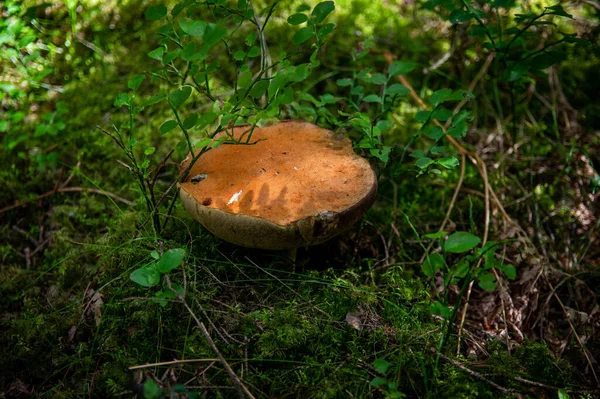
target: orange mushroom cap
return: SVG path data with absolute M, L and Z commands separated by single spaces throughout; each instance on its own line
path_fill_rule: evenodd
M 321 243 L 352 226 L 374 202 L 377 189 L 376 175 L 368 162 L 354 153 L 349 139 L 307 122 L 287 121 L 251 131 L 250 126 L 238 126 L 226 132 L 240 142 L 250 137 L 248 145 L 222 145 L 203 154 L 194 164 L 186 181 L 180 184 L 180 196 L 187 211 L 207 229 L 218 237 L 242 246 L 270 249 L 288 249 Z M 188 159 L 181 166 L 187 167 Z

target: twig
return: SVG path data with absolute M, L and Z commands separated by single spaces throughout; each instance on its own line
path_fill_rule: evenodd
M 571 329 L 586 358 L 597 385 L 600 385 L 600 382 L 596 373 L 594 365 L 594 362 L 590 356 L 587 349 L 584 344 L 576 330 L 571 320 L 571 318 L 567 310 L 562 301 L 555 291 L 552 285 L 545 275 L 542 276 L 552 291 L 554 296 L 557 300 L 563 311 L 565 318 L 568 322 Z
M 216 346 L 204 324 L 199 320 L 180 293 L 173 289 L 169 276 L 165 274 L 165 278 L 168 287 L 180 301 L 193 318 L 204 337 L 224 368 L 235 386 L 238 390 L 240 397 L 244 397 L 245 395 L 252 399 L 256 399 L 231 368 Z
M 481 374 L 474 371 L 466 367 L 460 363 L 454 360 L 439 352 L 431 350 L 431 352 L 435 353 L 442 358 L 468 374 L 487 383 L 502 392 L 507 395 L 514 396 L 518 395 L 513 390 L 505 388 L 490 380 L 486 378 Z
M 169 361 L 154 363 L 143 364 L 143 365 L 132 366 L 127 369 L 131 370 L 135 370 L 139 369 L 146 368 L 161 366 L 178 364 L 189 363 L 210 362 L 214 362 L 220 360 L 218 359 L 207 358 L 209 359 L 193 359 L 177 360 Z

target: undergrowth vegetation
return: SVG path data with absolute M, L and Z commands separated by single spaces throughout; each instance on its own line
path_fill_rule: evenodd
M 600 223 L 599 8 L 594 1 L 428 0 L 253 1 L 249 0 L 120 1 L 70 0 L 52 2 L 5 0 L 0 5 L 0 176 L 4 189 L 0 201 L 0 343 L 2 350 L 0 397 L 237 397 L 480 398 L 515 397 L 590 398 L 598 396 Z M 324 244 L 299 250 L 294 262 L 283 253 L 243 248 L 221 241 L 192 220 L 178 201 L 178 188 L 199 156 L 221 145 L 252 145 L 252 129 L 290 118 L 308 121 L 351 138 L 356 152 L 369 159 L 379 178 L 377 203 L 351 231 Z M 251 131 L 243 142 L 221 131 L 245 123 Z M 191 153 L 187 167 L 178 166 Z

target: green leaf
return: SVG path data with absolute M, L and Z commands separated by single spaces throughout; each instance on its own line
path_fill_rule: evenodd
M 383 147 L 379 149 L 375 148 L 370 149 L 370 151 L 369 151 L 371 155 L 377 158 L 385 164 L 389 161 L 389 155 L 391 151 L 392 147 L 390 146 L 383 146 Z
M 252 97 L 256 99 L 262 97 L 266 92 L 269 86 L 269 80 L 261 80 L 254 85 L 250 93 Z
M 393 84 L 387 88 L 386 93 L 389 95 L 395 95 L 402 96 L 410 94 L 410 90 L 403 85 L 401 84 Z
M 9 127 L 8 121 L 2 120 L 0 122 L 0 132 L 7 132 L 8 130 L 8 125 Z
M 129 105 L 129 97 L 128 93 L 120 93 L 116 98 L 113 104 L 116 107 L 120 107 L 124 105 L 130 106 Z
M 185 86 L 185 87 L 178 89 L 174 91 L 169 94 L 168 99 L 169 103 L 175 108 L 179 107 L 182 104 L 186 101 L 191 94 L 192 90 L 190 86 Z
M 383 359 L 376 359 L 373 364 L 375 370 L 381 374 L 385 374 L 389 368 L 390 364 L 389 362 Z
M 452 90 L 448 89 L 443 89 L 435 92 L 430 96 L 430 100 L 432 104 L 436 107 L 440 104 L 444 102 L 449 98 L 452 93 Z
M 154 380 L 150 379 L 149 379 L 147 380 L 146 380 L 143 386 L 143 390 L 144 398 L 147 399 L 152 399 L 159 398 L 161 393 L 161 391 L 158 385 Z
M 133 91 L 137 91 L 137 90 L 141 84 L 145 79 L 145 75 L 143 74 L 139 74 L 141 75 L 136 75 L 132 78 L 128 80 L 128 88 L 132 89 Z
M 371 386 L 375 387 L 379 387 L 384 385 L 388 382 L 387 381 L 385 378 L 379 377 L 375 377 L 370 383 Z
M 197 126 L 200 130 L 201 129 L 212 123 L 217 119 L 217 115 L 214 112 L 210 111 L 203 114 L 202 115 L 199 119 Z
M 309 19 L 308 18 L 305 14 L 301 13 L 297 13 L 288 17 L 287 22 L 291 25 L 299 25 L 307 21 Z
M 145 11 L 145 19 L 148 20 L 152 21 L 159 20 L 167 16 L 167 9 L 165 5 L 164 4 L 160 4 L 152 6 L 148 7 Z
M 511 81 L 515 81 L 517 80 L 529 71 L 530 66 L 530 62 L 520 62 L 515 64 L 511 65 L 507 68 L 508 76 L 508 80 Z
M 379 85 L 382 84 L 386 83 L 388 79 L 386 76 L 380 73 L 376 73 L 365 79 L 364 80 L 371 83 Z
M 196 43 L 192 41 L 185 46 L 181 52 L 181 58 L 185 61 L 191 61 L 195 59 L 196 57 L 197 52 Z
M 426 239 L 439 239 L 444 237 L 448 233 L 445 231 L 440 231 L 442 232 L 431 233 L 423 235 L 422 237 Z
M 341 87 L 346 87 L 351 85 L 352 84 L 352 80 L 348 78 L 344 78 L 346 79 L 338 79 L 336 82 L 337 85 Z
M 377 95 L 373 94 L 372 94 L 363 98 L 364 103 L 365 102 L 372 103 L 381 103 L 381 97 Z
M 308 27 L 303 27 L 295 33 L 292 39 L 292 43 L 295 45 L 299 45 L 305 42 L 310 39 L 313 35 L 313 31 L 312 28 Z
M 431 113 L 430 111 L 418 111 L 415 115 L 415 119 L 419 122 L 424 123 L 428 121 L 430 119 Z
M 210 46 L 212 46 L 222 39 L 227 36 L 228 30 L 220 25 L 212 24 L 207 24 L 203 37 L 204 42 Z
M 491 292 L 495 290 L 497 285 L 495 277 L 491 274 L 484 274 L 480 276 L 479 275 L 478 282 L 479 287 L 486 291 L 487 291 Z
M 183 19 L 179 21 L 180 28 L 187 34 L 191 36 L 203 36 L 207 26 L 206 22 L 199 20 Z
M 165 134 L 177 127 L 178 125 L 177 121 L 173 120 L 168 120 L 161 125 L 159 130 L 161 134 Z
M 245 44 L 248 46 L 251 46 L 256 40 L 257 36 L 256 32 L 251 32 L 253 33 L 248 34 L 245 40 Z
M 149 147 L 144 150 L 144 154 L 147 156 L 153 154 L 155 152 L 156 148 L 154 147 Z
M 434 162 L 431 158 L 427 157 L 422 157 L 418 159 L 417 158 L 416 165 L 417 166 L 422 169 L 425 169 Z
M 249 50 L 248 55 L 248 57 L 253 58 L 254 58 L 260 55 L 261 53 L 260 48 L 256 46 L 254 46 Z
M 194 127 L 198 119 L 198 114 L 194 113 L 190 115 L 183 121 L 183 123 L 182 124 L 184 128 L 189 130 L 190 129 Z
M 147 55 L 152 58 L 157 60 L 162 61 L 163 55 L 165 50 L 163 47 L 159 47 L 149 52 Z
M 452 314 L 452 313 L 448 306 L 444 305 L 438 301 L 436 301 L 430 304 L 430 312 L 435 315 L 440 315 L 446 319 L 450 318 Z
M 166 98 L 166 94 L 164 93 L 160 93 L 154 96 L 153 96 L 145 101 L 141 104 L 142 107 L 146 107 L 152 105 L 153 105 L 165 99 Z
M 436 271 L 442 269 L 444 265 L 444 259 L 439 253 L 434 253 L 427 256 L 424 261 L 422 265 L 422 270 L 425 275 L 429 277 L 433 277 L 435 275 Z
M 449 156 L 437 160 L 436 163 L 442 166 L 447 169 L 453 169 L 460 164 L 457 158 L 453 156 Z
M 321 39 L 325 38 L 327 36 L 332 33 L 336 26 L 335 24 L 331 23 L 322 26 L 317 32 L 317 36 Z
M 395 76 L 404 75 L 410 72 L 416 68 L 416 63 L 412 62 L 408 62 L 394 61 L 389 67 L 388 72 L 390 76 Z
M 160 275 L 157 268 L 155 262 L 150 264 L 142 267 L 134 271 L 130 275 L 130 279 L 136 283 L 145 287 L 152 287 L 160 282 Z
M 180 54 L 181 53 L 181 49 L 178 48 L 174 50 L 167 53 L 163 59 L 162 61 L 163 65 L 169 64 L 171 62 L 177 58 Z
M 157 251 L 152 251 L 151 254 L 150 254 L 153 259 L 158 260 L 160 257 Z
M 448 109 L 444 108 L 438 108 L 433 111 L 431 118 L 433 119 L 437 119 L 439 121 L 445 121 L 449 120 L 452 116 L 452 112 Z
M 321 23 L 335 8 L 334 1 L 325 1 L 316 5 L 311 14 L 314 20 L 315 24 Z
M 182 248 L 177 248 L 165 252 L 157 263 L 157 267 L 160 273 L 167 273 L 179 266 L 183 260 L 185 256 L 185 250 Z
M 443 137 L 445 136 L 445 134 L 442 128 L 438 126 L 434 126 L 431 130 L 427 132 L 427 136 L 433 140 L 438 140 Z
M 480 238 L 470 233 L 466 232 L 456 232 L 448 237 L 444 245 L 445 251 L 452 253 L 461 253 L 469 251 L 475 247 L 480 244 L 481 240 Z
M 517 274 L 516 268 L 512 265 L 500 264 L 498 267 L 506 276 L 509 280 L 513 280 L 516 278 Z
M 546 7 L 546 14 L 551 15 L 556 15 L 566 17 L 572 19 L 574 19 L 572 15 L 567 13 L 561 5 L 558 4 L 550 7 Z

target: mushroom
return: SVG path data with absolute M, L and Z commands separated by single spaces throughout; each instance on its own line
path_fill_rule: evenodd
M 186 180 L 180 184 L 180 196 L 186 210 L 208 230 L 219 238 L 241 246 L 274 250 L 292 249 L 319 244 L 350 228 L 370 207 L 375 200 L 377 189 L 377 178 L 368 161 L 355 154 L 350 139 L 307 122 L 299 121 L 287 121 L 252 130 L 248 125 L 232 127 L 226 133 L 242 143 L 250 137 L 249 144 L 224 144 L 205 153 L 194 163 Z M 185 169 L 189 163 L 189 156 L 181 165 Z M 224 137 L 222 132 L 217 137 Z

